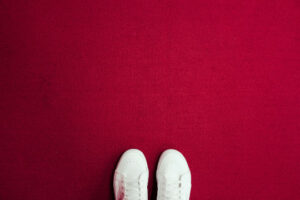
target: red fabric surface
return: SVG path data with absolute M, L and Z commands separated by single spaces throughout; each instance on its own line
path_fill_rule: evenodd
M 191 199 L 256 200 L 300 200 L 300 76 L 299 56 L 300 51 L 299 36 L 300 4 L 297 0 L 271 1 L 258 0 L 254 1 L 137 1 L 67 0 L 61 1 L 39 0 L 3 0 L 0 4 L 1 11 L 0 132 L 0 199 L 7 200 L 80 200 L 113 199 L 112 186 L 113 171 L 122 152 L 129 148 L 137 148 L 143 151 L 147 157 L 150 170 L 149 193 L 155 199 L 154 172 L 160 153 L 167 148 L 176 148 L 186 156 L 192 171 L 193 185 Z

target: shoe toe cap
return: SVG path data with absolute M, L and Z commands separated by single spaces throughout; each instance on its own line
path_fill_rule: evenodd
M 142 173 L 149 170 L 148 169 L 146 159 L 143 153 L 140 151 L 136 149 L 130 149 L 125 152 L 120 159 L 120 160 L 116 169 L 116 172 L 125 176 L 129 176 L 131 177 L 138 176 Z
M 166 150 L 162 155 L 159 162 L 157 173 L 159 175 L 163 175 L 163 176 L 171 178 L 171 177 L 175 177 L 188 173 L 190 173 L 189 167 L 185 158 L 179 151 L 172 149 L 168 149 L 170 150 Z

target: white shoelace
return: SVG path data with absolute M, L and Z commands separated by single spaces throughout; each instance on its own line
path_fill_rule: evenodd
M 122 183 L 123 187 L 123 191 L 124 199 L 122 200 L 143 200 L 142 193 L 142 184 L 140 182 L 134 181 L 125 181 L 123 178 Z
M 163 182 L 161 187 L 162 191 L 160 193 L 160 199 L 167 200 L 180 200 L 184 199 L 182 197 L 183 194 L 182 193 L 183 185 L 181 181 L 179 180 L 175 180 L 171 181 L 165 181 Z

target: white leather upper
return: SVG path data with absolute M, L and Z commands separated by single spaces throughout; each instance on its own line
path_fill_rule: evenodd
M 114 191 L 116 200 L 147 200 L 148 195 L 147 192 L 147 188 L 149 173 L 146 160 L 142 152 L 136 149 L 132 149 L 125 152 L 122 156 L 115 171 L 114 180 Z
M 157 195 L 157 200 L 189 200 L 190 196 L 191 186 L 191 173 L 187 163 L 183 155 L 179 151 L 175 150 L 167 150 L 161 155 L 158 166 L 156 175 L 157 179 L 158 190 Z

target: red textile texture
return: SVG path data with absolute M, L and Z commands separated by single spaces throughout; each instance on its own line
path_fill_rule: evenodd
M 192 173 L 193 183 L 191 200 L 300 200 L 300 194 L 300 5 L 298 0 L 271 1 L 261 0 L 164 1 L 148 0 L 109 1 L 103 0 L 2 0 L 0 4 L 1 13 L 0 128 L 0 200 L 113 200 L 112 183 L 113 171 L 122 152 L 129 148 L 138 148 L 145 153 L 150 169 L 149 196 L 155 200 L 155 169 L 160 153 L 167 148 L 177 148 L 187 157 Z

